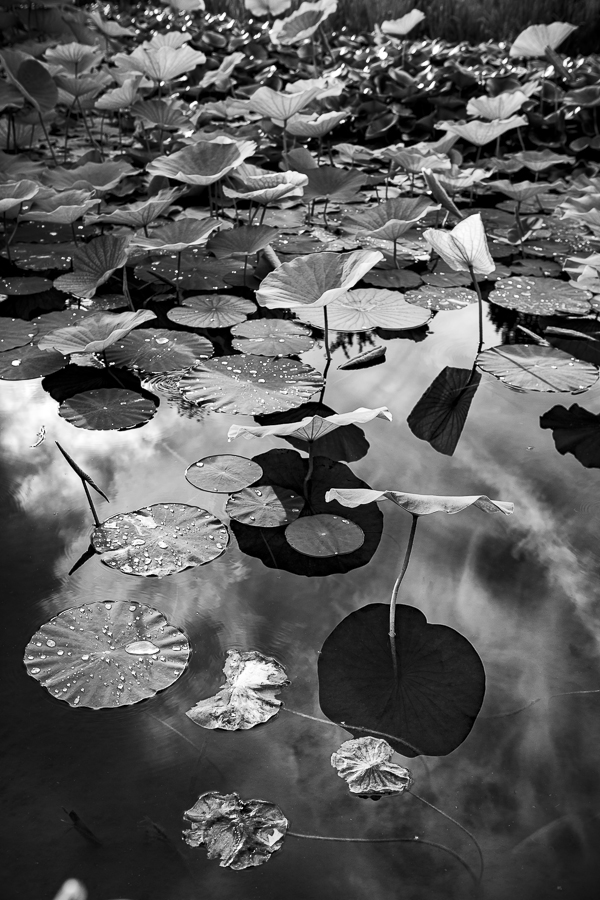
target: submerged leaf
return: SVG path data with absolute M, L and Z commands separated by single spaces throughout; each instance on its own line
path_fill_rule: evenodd
M 344 742 L 331 758 L 331 764 L 336 770 L 339 776 L 347 782 L 350 792 L 360 797 L 376 799 L 388 794 L 397 795 L 409 790 L 413 782 L 409 769 L 391 761 L 395 751 L 388 742 L 380 738 L 368 736 Z
M 223 671 L 227 680 L 215 696 L 201 701 L 185 713 L 191 720 L 204 728 L 213 729 L 219 728 L 230 731 L 245 730 L 266 722 L 278 713 L 282 702 L 276 696 L 281 688 L 289 683 L 285 670 L 274 658 L 265 656 L 255 651 L 239 651 L 234 649 L 228 651 L 227 658 Z

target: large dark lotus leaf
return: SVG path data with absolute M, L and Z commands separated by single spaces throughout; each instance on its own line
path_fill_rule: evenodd
M 92 603 L 66 610 L 45 623 L 33 636 L 25 649 L 24 662 L 28 673 L 42 684 L 52 695 L 74 707 L 101 709 L 130 705 L 150 697 L 174 683 L 187 667 L 190 650 L 186 635 L 167 622 L 162 614 L 151 607 L 130 601 L 109 601 Z
M 227 501 L 226 510 L 231 519 L 250 526 L 270 528 L 289 524 L 299 517 L 305 503 L 304 498 L 294 491 L 274 485 L 268 486 L 247 487 L 232 494 Z
M 600 415 L 596 415 L 574 403 L 569 409 L 559 406 L 555 406 L 539 418 L 541 429 L 551 429 L 555 445 L 558 452 L 564 455 L 571 452 L 584 467 L 591 468 L 600 468 Z
M 568 354 L 556 349 L 542 346 L 518 345 L 501 345 L 479 353 L 476 360 L 477 365 L 481 370 L 490 374 L 509 386 L 519 389 L 546 392 L 563 392 L 578 393 L 589 389 L 598 379 L 599 371 L 597 366 L 575 359 Z
M 239 352 L 271 357 L 284 356 L 302 353 L 312 348 L 314 342 L 308 329 L 296 322 L 277 319 L 260 319 L 247 322 L 234 326 L 231 331 L 233 337 L 232 346 Z
M 116 389 L 118 383 L 123 389 L 140 394 L 148 399 L 156 398 L 141 388 L 141 381 L 136 375 L 125 369 L 113 367 L 109 370 L 104 367 L 68 365 L 63 368 L 45 377 L 42 381 L 42 388 L 46 391 L 59 403 L 84 392 L 100 389 Z
M 261 467 L 252 460 L 237 455 L 224 454 L 206 457 L 192 464 L 186 469 L 185 476 L 189 483 L 201 490 L 218 493 L 229 493 L 242 490 L 260 478 L 262 471 Z
M 285 536 L 288 543 L 296 550 L 304 555 L 312 557 L 325 558 L 353 552 L 361 547 L 364 542 L 364 534 L 360 527 L 346 518 L 328 514 L 308 515 L 292 523 L 286 530 Z
M 339 461 L 354 462 L 364 457 L 368 451 L 370 445 L 362 429 L 356 425 L 350 424 L 335 429 L 313 442 L 313 454 Z M 308 402 L 294 409 L 283 412 L 256 417 L 256 421 L 261 425 L 276 425 L 299 421 L 304 417 L 317 415 L 324 417 L 335 414 L 334 410 L 326 405 L 319 402 Z M 307 447 L 306 441 L 285 435 L 284 439 L 294 447 L 305 452 Z
M 33 271 L 66 270 L 71 269 L 71 262 L 74 251 L 74 244 L 70 243 L 51 244 L 19 243 L 11 247 L 11 256 L 15 264 L 20 268 Z
M 116 388 L 103 388 L 81 392 L 63 401 L 59 408 L 59 415 L 76 427 L 92 430 L 124 430 L 140 426 L 150 420 L 156 412 L 157 402 L 133 391 Z
M 567 313 L 573 315 L 586 315 L 590 310 L 591 293 L 571 286 L 566 282 L 558 279 L 530 276 L 515 276 L 508 279 L 499 279 L 489 295 L 489 301 L 498 305 L 525 313 L 540 315 L 551 315 L 555 313 Z
M 449 456 L 453 455 L 463 430 L 473 398 L 481 380 L 481 375 L 478 371 L 449 367 L 445 367 L 434 380 L 414 407 L 407 420 L 410 429 L 415 436 L 430 443 L 435 450 Z
M 163 256 L 146 264 L 136 266 L 135 275 L 143 281 L 160 282 L 158 275 L 185 290 L 213 290 L 225 288 L 231 282 L 227 281 L 237 273 L 244 273 L 244 263 L 240 260 L 233 258 L 218 260 L 199 251 L 190 250 L 177 254 Z M 248 278 L 252 272 L 252 268 L 248 267 L 247 272 Z
M 232 520 L 230 526 L 241 550 L 251 556 L 258 557 L 268 567 L 281 569 L 309 577 L 349 572 L 368 563 L 377 549 L 383 528 L 383 514 L 376 503 L 349 510 L 336 502 L 325 503 L 325 492 L 332 487 L 365 488 L 366 484 L 355 476 L 346 465 L 318 455 L 314 460 L 314 467 L 309 489 L 309 500 L 299 517 L 326 513 L 347 519 L 358 525 L 364 533 L 365 539 L 361 547 L 354 552 L 326 558 L 309 557 L 298 552 L 288 543 L 285 536 L 286 526 L 268 529 L 249 526 Z M 263 475 L 254 483 L 253 487 L 276 484 L 294 491 L 299 495 L 303 494 L 303 484 L 308 466 L 308 461 L 293 450 L 275 449 L 253 458 L 263 468 Z
M 218 412 L 254 415 L 284 410 L 298 406 L 321 388 L 323 383 L 321 374 L 311 367 L 289 359 L 274 359 L 250 355 L 220 357 L 201 363 L 183 375 L 180 381 L 185 399 Z
M 63 354 L 55 351 L 40 351 L 37 346 L 30 344 L 25 346 L 12 349 L 0 353 L 0 380 L 8 380 L 12 381 L 33 379 L 44 376 L 56 371 L 66 365 L 67 359 Z
M 13 349 L 24 346 L 31 343 L 37 333 L 38 329 L 34 323 L 18 319 L 4 317 L 0 317 L 0 352 Z
M 245 321 L 248 315 L 256 311 L 256 304 L 247 299 L 233 295 L 200 295 L 196 297 L 186 298 L 185 304 L 171 309 L 167 312 L 167 316 L 170 320 L 190 328 L 225 328 Z
M 170 372 L 191 367 L 201 360 L 212 356 L 214 349 L 212 343 L 205 338 L 184 332 L 161 329 L 148 328 L 136 331 L 106 349 L 106 359 L 111 365 L 136 367 L 147 373 L 157 373 Z
M 52 288 L 53 284 L 49 279 L 38 276 L 14 276 L 0 279 L 0 292 L 10 296 L 17 295 L 23 296 L 38 294 L 47 291 Z
M 477 302 L 477 295 L 475 291 L 464 287 L 448 287 L 444 288 L 427 285 L 417 290 L 405 292 L 405 298 L 407 302 L 427 309 L 439 311 L 448 311 L 462 309 L 472 303 Z
M 211 562 L 224 552 L 229 542 L 229 534 L 225 525 L 205 510 L 194 506 L 178 503 L 162 503 L 113 516 L 94 529 L 92 536 L 92 544 L 104 564 L 126 574 L 161 577 Z
M 409 269 L 394 269 L 372 269 L 363 276 L 363 281 L 368 284 L 374 287 L 398 290 L 399 289 L 403 290 L 415 288 L 422 284 L 422 280 L 421 276 Z
M 319 700 L 324 714 L 357 736 L 363 736 L 352 727 L 386 733 L 387 740 L 402 755 L 412 757 L 420 755 L 444 756 L 456 749 L 467 737 L 481 708 L 485 691 L 485 671 L 476 650 L 464 636 L 448 626 L 428 624 L 424 614 L 414 607 L 399 604 L 396 609 L 396 644 L 398 671 L 394 675 L 389 636 L 389 605 L 373 604 L 354 611 L 337 626 L 325 641 L 318 660 Z

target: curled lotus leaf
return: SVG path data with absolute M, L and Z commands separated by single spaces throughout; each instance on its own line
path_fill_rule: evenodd
M 514 510 L 514 503 L 492 500 L 484 495 L 462 496 L 445 496 L 408 493 L 392 490 L 380 491 L 361 489 L 330 489 L 325 496 L 326 502 L 336 501 L 343 505 L 351 508 L 381 500 L 389 499 L 413 515 L 418 516 L 441 512 L 456 514 L 471 506 L 475 506 L 485 512 L 490 513 L 500 512 L 506 515 L 512 514 Z
M 277 714 L 282 703 L 276 696 L 281 688 L 289 683 L 285 669 L 274 659 L 255 651 L 229 650 L 223 671 L 226 677 L 226 681 L 214 696 L 201 701 L 185 713 L 191 720 L 202 727 L 210 729 L 222 729 L 230 731 L 245 730 L 266 722 Z
M 285 538 L 288 544 L 296 551 L 307 556 L 322 558 L 337 556 L 341 554 L 350 554 L 362 547 L 366 537 L 360 526 L 346 518 L 326 513 L 307 516 L 295 519 L 286 529 Z
M 214 183 L 254 153 L 257 145 L 252 141 L 243 141 L 239 142 L 229 138 L 223 138 L 210 141 L 199 141 L 167 156 L 158 157 L 148 165 L 147 170 L 151 176 L 162 176 L 193 185 L 204 186 Z
M 305 417 L 297 422 L 259 426 L 231 426 L 228 433 L 228 439 L 233 440 L 241 435 L 246 438 L 272 436 L 293 437 L 310 443 L 324 436 L 337 428 L 352 424 L 364 424 L 376 418 L 381 418 L 391 422 L 392 415 L 386 406 L 373 409 L 359 408 L 351 412 L 324 417 L 317 415 Z
M 111 345 L 127 335 L 135 328 L 145 322 L 156 318 L 155 314 L 149 310 L 142 310 L 134 312 L 130 311 L 122 313 L 102 312 L 91 314 L 77 324 L 67 326 L 45 334 L 38 342 L 40 350 L 55 350 L 64 354 L 79 353 L 91 353 L 102 352 Z
M 451 268 L 456 271 L 467 271 L 471 270 L 478 275 L 488 275 L 494 270 L 495 264 L 490 254 L 481 215 L 477 213 L 466 218 L 460 222 L 450 232 L 437 229 L 426 229 L 423 233 L 423 237 Z
M 392 761 L 394 750 L 386 740 L 371 736 L 345 741 L 331 757 L 331 764 L 336 770 L 339 776 L 347 782 L 350 792 L 360 797 L 376 799 L 388 794 L 397 795 L 409 790 L 413 783 L 410 771 L 404 767 Z
M 190 847 L 206 846 L 208 859 L 220 859 L 220 866 L 238 870 L 263 864 L 269 860 L 272 854 L 281 848 L 288 828 L 288 821 L 279 808 L 275 804 L 262 800 L 242 800 L 237 793 L 223 794 L 213 791 L 201 794 L 193 807 L 184 813 L 184 818 L 192 827 L 183 831 L 183 838 Z
M 144 396 L 136 391 L 109 387 L 84 391 L 64 400 L 59 407 L 59 415 L 75 427 L 98 431 L 117 430 L 125 430 L 143 425 L 155 415 L 157 407 L 157 398 L 148 395 Z
M 28 674 L 38 681 L 55 697 L 66 702 L 71 706 L 104 709 L 130 705 L 153 696 L 171 685 L 182 675 L 188 664 L 190 646 L 184 633 L 168 623 L 160 612 L 146 605 L 128 601 L 93 602 L 66 610 L 44 624 L 32 637 L 25 650 L 24 661 Z

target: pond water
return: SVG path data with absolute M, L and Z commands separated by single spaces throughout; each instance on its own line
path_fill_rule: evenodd
M 468 872 L 445 850 L 405 843 L 338 843 L 289 837 L 267 865 L 235 873 L 182 842 L 183 814 L 204 791 L 232 792 L 277 803 L 297 834 L 361 838 L 415 837 L 447 846 L 477 869 L 477 851 L 464 832 L 408 794 L 375 802 L 353 797 L 331 767 L 330 756 L 349 735 L 343 728 L 294 716 L 284 708 L 269 724 L 244 732 L 207 731 L 183 715 L 196 702 L 217 692 L 228 649 L 257 650 L 282 662 L 292 683 L 281 695 L 287 708 L 320 718 L 316 658 L 325 639 L 344 617 L 365 604 L 387 602 L 408 538 L 411 517 L 390 503 L 383 504 L 385 531 L 371 563 L 348 574 L 309 578 L 272 568 L 238 550 L 235 539 L 216 562 L 162 579 L 125 577 L 92 558 L 71 576 L 67 573 L 89 544 L 91 518 L 79 481 L 55 447 L 56 439 L 110 496 L 110 506 L 98 499 L 99 518 L 163 501 L 196 504 L 223 518 L 226 496 L 198 491 L 183 478 L 187 465 L 209 454 L 235 452 L 252 456 L 283 444 L 275 438 L 228 444 L 227 431 L 237 417 L 214 413 L 201 420 L 184 416 L 164 399 L 155 418 L 142 428 L 123 432 L 97 432 L 74 428 L 57 416 L 55 402 L 35 380 L 0 384 L 3 552 L 5 760 L 8 806 L 1 826 L 6 853 L 3 879 L 5 900 L 51 898 L 66 878 L 80 878 L 94 900 L 190 900 L 197 897 L 275 900 L 279 898 L 466 898 L 474 891 Z M 598 592 L 600 553 L 595 526 L 600 509 L 598 472 L 556 452 L 550 431 L 540 429 L 539 417 L 567 395 L 519 393 L 484 375 L 455 455 L 444 457 L 411 433 L 405 421 L 417 400 L 445 365 L 471 367 L 476 350 L 477 305 L 461 310 L 436 316 L 426 341 L 386 340 L 387 364 L 359 371 L 335 371 L 343 352 L 336 350 L 325 399 L 339 413 L 360 406 L 389 406 L 395 420 L 364 425 L 371 451 L 350 468 L 373 487 L 442 494 L 482 494 L 516 503 L 513 517 L 487 516 L 473 507 L 456 516 L 432 516 L 422 520 L 399 602 L 420 608 L 431 621 L 454 627 L 472 642 L 484 662 L 488 684 L 483 709 L 466 741 L 446 757 L 402 760 L 411 770 L 417 793 L 467 827 L 481 845 L 486 864 L 481 897 L 591 897 L 598 878 L 600 695 Z M 186 633 L 193 649 L 189 668 L 171 688 L 135 706 L 105 710 L 75 709 L 49 695 L 24 669 L 22 652 L 35 630 L 60 611 L 86 603 L 118 600 L 148 604 Z M 593 413 L 600 413 L 600 387 L 594 387 L 579 402 Z M 500 342 L 492 322 L 484 322 L 487 347 Z M 302 359 L 321 370 L 323 355 L 318 347 Z M 97 841 L 71 825 L 73 811 Z M 32 448 L 43 424 L 47 440 Z

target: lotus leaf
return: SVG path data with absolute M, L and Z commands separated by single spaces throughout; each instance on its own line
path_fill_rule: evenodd
M 353 733 L 353 726 L 370 731 L 386 733 L 391 746 L 404 756 L 413 757 L 417 755 L 444 756 L 456 749 L 469 734 L 481 707 L 485 691 L 485 671 L 477 652 L 466 638 L 448 626 L 428 624 L 425 616 L 416 608 L 404 605 L 396 606 L 396 645 L 398 668 L 394 671 L 389 641 L 389 605 L 376 603 L 358 609 L 345 618 L 326 639 L 318 658 L 319 702 L 324 714 Z
M 350 792 L 360 797 L 377 799 L 385 795 L 398 795 L 411 788 L 413 780 L 408 769 L 392 761 L 394 750 L 386 740 L 368 736 L 344 742 L 331 758 L 331 764 L 339 776 L 347 782 Z
M 480 214 L 474 214 L 461 221 L 449 232 L 436 229 L 425 229 L 423 236 L 433 249 L 454 271 L 472 271 L 477 275 L 487 275 L 495 269 L 495 264 L 490 255 L 485 232 Z
M 66 610 L 45 623 L 32 637 L 25 651 L 24 662 L 28 673 L 38 681 L 55 697 L 75 707 L 102 709 L 131 705 L 153 696 L 173 684 L 184 672 L 188 663 L 190 648 L 185 634 L 167 622 L 160 612 L 148 606 L 130 601 L 93 602 Z
M 124 225 L 136 228 L 146 227 L 170 208 L 175 200 L 181 193 L 179 189 L 174 188 L 170 190 L 163 190 L 148 199 L 125 205 L 96 214 L 92 214 L 86 217 L 86 223 Z
M 218 180 L 254 153 L 257 145 L 252 141 L 236 141 L 230 138 L 224 138 L 208 141 L 199 141 L 167 156 L 158 157 L 148 165 L 147 170 L 151 176 L 162 176 L 193 185 L 209 185 Z
M 347 291 L 339 296 L 327 306 L 328 328 L 333 331 L 362 332 L 378 327 L 393 330 L 407 330 L 423 327 L 431 318 L 431 312 L 407 302 L 401 293 L 385 289 L 367 288 Z M 299 319 L 324 329 L 324 316 L 321 308 L 294 309 Z
M 258 487 L 247 487 L 234 493 L 229 497 L 225 509 L 230 518 L 248 526 L 271 528 L 289 524 L 298 518 L 305 504 L 304 498 L 291 490 L 277 486 L 262 485 Z
M 138 72 L 157 82 L 168 82 L 191 71 L 207 61 L 204 53 L 197 51 L 188 46 L 153 46 L 149 43 L 138 47 L 130 54 L 119 53 L 115 55 L 114 61 L 122 72 Z
M 183 832 L 184 841 L 191 847 L 206 846 L 208 859 L 220 859 L 220 867 L 229 867 L 234 870 L 240 870 L 268 862 L 274 852 L 281 849 L 288 825 L 287 819 L 275 804 L 261 800 L 242 800 L 237 793 L 223 794 L 216 792 L 206 792 L 199 797 L 193 807 L 184 813 L 184 817 L 192 826 Z
M 33 379 L 47 375 L 61 369 L 67 362 L 66 357 L 61 353 L 54 351 L 42 351 L 36 346 L 29 344 L 24 346 L 0 352 L 0 380 L 7 380 L 12 381 Z
M 278 229 L 263 225 L 247 225 L 220 232 L 208 242 L 208 249 L 218 258 L 223 258 L 231 256 L 246 256 L 257 253 L 266 247 L 280 234 Z
M 363 458 L 368 450 L 369 444 L 362 429 L 353 424 L 347 424 L 328 431 L 312 441 L 312 448 L 313 456 L 327 457 L 332 460 L 345 461 L 351 462 Z M 292 410 L 256 417 L 263 425 L 295 424 L 295 427 L 299 426 L 302 420 L 317 416 L 324 420 L 335 414 L 333 409 L 319 402 L 312 401 Z M 297 438 L 292 435 L 281 435 L 281 437 L 297 449 L 307 452 L 306 441 L 304 437 Z
M 298 323 L 285 320 L 273 319 L 258 319 L 235 326 L 230 330 L 233 337 L 232 346 L 239 352 L 271 357 L 293 355 L 301 353 L 311 349 L 314 343 L 309 330 Z
M 249 110 L 271 119 L 285 122 L 309 104 L 320 92 L 320 88 L 312 88 L 308 90 L 291 93 L 286 91 L 279 92 L 265 86 L 261 86 L 251 95 L 249 103 Z
M 20 208 L 23 202 L 31 199 L 37 194 L 40 189 L 40 185 L 32 181 L 26 180 L 22 180 L 18 182 L 11 182 L 0 185 L 0 213 L 4 214 Z
M 559 406 L 554 407 L 540 417 L 540 427 L 544 429 L 551 429 L 557 451 L 563 455 L 571 452 L 585 468 L 600 468 L 600 415 L 596 415 L 574 403 L 569 409 Z
M 201 295 L 186 298 L 186 302 L 181 306 L 170 309 L 167 314 L 168 318 L 181 325 L 192 328 L 224 328 L 245 321 L 248 315 L 256 311 L 256 305 L 248 299 L 231 295 Z
M 430 443 L 435 450 L 449 456 L 453 455 L 463 430 L 472 401 L 481 380 L 481 375 L 478 371 L 451 367 L 445 367 L 427 389 L 408 416 L 407 423 L 415 436 Z
M 132 366 L 148 373 L 170 372 L 191 367 L 203 359 L 211 357 L 214 350 L 212 343 L 205 338 L 183 332 L 164 329 L 144 328 L 129 334 L 123 340 L 113 343 L 106 351 L 106 359 L 110 364 L 120 366 Z
M 482 117 L 489 120 L 507 119 L 515 113 L 517 113 L 528 99 L 528 96 L 522 91 L 512 91 L 504 92 L 493 97 L 485 95 L 470 99 L 467 105 L 467 114 L 478 117 Z
M 230 731 L 245 730 L 266 722 L 278 713 L 281 703 L 277 696 L 281 688 L 290 683 L 283 667 L 274 659 L 255 651 L 239 651 L 234 649 L 228 651 L 223 671 L 227 680 L 215 696 L 202 700 L 185 713 L 196 724 L 209 729 L 222 729 Z
M 201 405 L 206 404 L 208 408 L 218 412 L 254 415 L 289 409 L 300 405 L 322 387 L 322 376 L 312 367 L 287 359 L 273 359 L 250 355 L 220 357 L 198 365 L 183 375 L 180 382 L 185 397 L 188 401 Z
M 125 574 L 162 577 L 211 562 L 224 552 L 229 542 L 229 534 L 224 524 L 204 509 L 181 503 L 162 503 L 113 516 L 94 529 L 92 536 L 92 544 L 104 564 Z
M 524 57 L 529 58 L 544 57 L 547 46 L 554 50 L 578 27 L 564 22 L 554 22 L 548 25 L 531 25 L 521 32 L 511 46 L 509 52 L 510 57 Z
M 90 390 L 78 393 L 62 402 L 59 408 L 59 415 L 76 427 L 91 430 L 125 430 L 143 425 L 155 415 L 158 401 L 149 399 L 134 391 L 114 388 Z
M 8 318 L 0 318 L 0 352 L 24 346 L 31 343 L 38 331 L 37 325 L 20 319 Z
M 303 555 L 319 558 L 337 556 L 341 554 L 351 554 L 362 546 L 365 540 L 364 532 L 357 524 L 345 518 L 329 514 L 314 514 L 297 519 L 288 526 L 285 531 L 285 538 L 292 548 Z
M 535 315 L 552 315 L 558 313 L 565 313 L 573 315 L 585 315 L 590 312 L 589 299 L 593 296 L 590 292 L 576 288 L 563 281 L 551 278 L 532 276 L 514 276 L 508 279 L 499 279 L 489 295 L 489 300 L 500 306 Z
M 94 239 L 81 248 L 76 248 L 73 257 L 73 272 L 58 277 L 54 282 L 55 287 L 67 293 L 71 293 L 80 298 L 89 298 L 93 297 L 98 287 L 107 281 L 115 270 L 124 266 L 127 261 L 130 241 L 130 237 L 117 237 L 110 235 L 104 235 Z
M 307 171 L 308 183 L 304 190 L 303 198 L 305 202 L 317 199 L 329 200 L 333 199 L 340 203 L 353 201 L 360 189 L 367 179 L 367 175 L 355 170 L 347 170 L 334 166 L 320 166 L 315 168 L 311 168 Z
M 112 313 L 99 312 L 88 315 L 79 323 L 55 330 L 45 334 L 38 342 L 40 349 L 45 350 L 56 350 L 62 353 L 99 353 L 126 336 L 131 331 L 139 325 L 155 318 L 155 314 L 148 310 L 141 310 L 136 312 Z
M 521 390 L 528 390 L 546 392 L 562 392 L 579 393 L 587 390 L 598 380 L 599 372 L 598 366 L 575 359 L 568 354 L 554 348 L 520 344 L 516 345 L 503 345 L 481 352 L 477 357 L 477 365 L 482 371 L 492 375 L 509 386 Z
M 380 418 L 391 421 L 393 416 L 386 407 L 371 409 L 361 407 L 353 411 L 342 414 L 335 414 L 325 417 L 318 415 L 305 417 L 299 421 L 282 424 L 277 424 L 258 426 L 231 426 L 228 433 L 228 439 L 233 440 L 241 435 L 247 438 L 272 436 L 293 437 L 308 442 L 313 442 L 323 437 L 335 429 L 352 424 L 364 424 L 376 418 Z
M 394 20 L 386 20 L 382 22 L 381 27 L 383 34 L 394 37 L 402 37 L 409 33 L 413 28 L 425 19 L 425 15 L 420 9 L 412 9 L 411 11 L 399 18 Z
M 34 107 L 42 115 L 49 112 L 55 108 L 58 98 L 58 90 L 48 68 L 36 59 L 17 50 L 3 49 L 0 53 L 0 58 L 8 79 Z
M 445 496 L 408 493 L 393 490 L 381 491 L 358 489 L 341 489 L 335 488 L 327 491 L 325 498 L 327 502 L 336 502 L 351 508 L 365 504 L 369 504 L 381 500 L 389 499 L 409 512 L 414 516 L 426 515 L 438 512 L 444 512 L 450 514 L 457 514 L 472 505 L 488 513 L 500 512 L 506 515 L 512 514 L 514 509 L 514 503 L 492 500 L 485 495 L 463 496 Z
M 216 219 L 209 217 L 200 220 L 189 218 L 181 219 L 153 229 L 147 236 L 143 233 L 134 235 L 132 239 L 132 247 L 148 250 L 152 250 L 178 252 L 192 247 L 196 247 L 206 243 L 211 233 L 219 224 Z
M 477 295 L 475 291 L 462 287 L 438 287 L 427 285 L 418 290 L 405 292 L 405 301 L 428 310 L 443 311 L 449 311 L 463 309 L 472 303 L 477 302 Z
M 304 116 L 297 114 L 287 121 L 286 126 L 286 130 L 291 134 L 295 136 L 307 138 L 320 138 L 327 134 L 348 117 L 348 113 L 345 111 L 338 112 L 332 111 L 318 115 Z
M 262 468 L 252 460 L 234 455 L 224 454 L 206 457 L 192 464 L 186 469 L 185 476 L 189 483 L 201 490 L 218 493 L 231 493 L 247 487 L 262 476 Z

